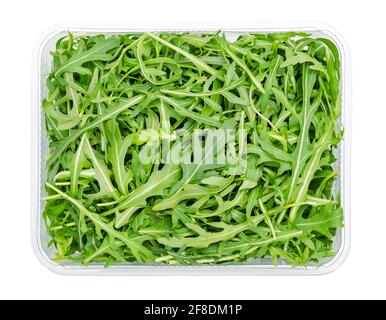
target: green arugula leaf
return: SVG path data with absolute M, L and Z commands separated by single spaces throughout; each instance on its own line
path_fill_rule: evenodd
M 333 210 L 335 209 L 329 205 L 328 210 L 324 210 L 312 216 L 305 219 L 299 215 L 294 222 L 294 225 L 299 229 L 303 231 L 306 235 L 316 231 L 329 238 L 332 238 L 333 236 L 330 231 L 330 229 L 342 228 L 343 224 L 342 223 L 343 213 L 341 208 Z
M 162 170 L 153 172 L 149 179 L 145 184 L 141 186 L 128 196 L 126 200 L 122 202 L 114 209 L 117 213 L 116 214 L 116 219 L 115 224 L 116 228 L 119 228 L 126 224 L 133 212 L 131 211 L 118 211 L 124 209 L 137 208 L 146 207 L 146 198 L 157 195 L 162 195 L 165 189 L 169 188 L 179 180 L 180 170 L 179 166 L 169 165 L 163 168 Z
M 120 44 L 120 39 L 117 37 L 112 37 L 110 38 L 96 38 L 95 43 L 91 48 L 87 49 L 83 41 L 80 41 L 79 47 L 74 53 L 72 57 L 62 64 L 60 68 L 55 72 L 55 76 L 58 76 L 65 72 L 77 73 L 82 74 L 91 74 L 90 70 L 82 66 L 86 62 L 99 60 L 100 61 L 108 61 L 112 59 L 113 55 L 106 52 L 117 48 Z

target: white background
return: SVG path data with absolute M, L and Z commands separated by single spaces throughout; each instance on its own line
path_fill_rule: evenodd
M 385 144 L 386 138 L 386 106 L 385 102 L 386 82 L 386 23 L 384 1 L 348 1 L 328 0 L 318 1 L 274 0 L 258 1 L 194 0 L 158 1 L 103 0 L 27 1 L 2 1 L 0 11 L 0 185 L 0 298 L 52 298 L 177 299 L 186 298 L 217 299 L 378 298 L 386 299 L 386 211 L 384 202 L 386 198 Z M 30 147 L 31 71 L 33 47 L 43 32 L 53 25 L 65 22 L 112 22 L 116 23 L 135 22 L 167 22 L 170 26 L 187 21 L 195 22 L 252 21 L 305 21 L 322 21 L 331 25 L 344 36 L 351 50 L 352 62 L 352 102 L 353 126 L 352 179 L 352 243 L 348 259 L 339 269 L 325 276 L 271 277 L 190 277 L 67 277 L 54 274 L 41 265 L 33 254 L 30 242 L 30 173 Z

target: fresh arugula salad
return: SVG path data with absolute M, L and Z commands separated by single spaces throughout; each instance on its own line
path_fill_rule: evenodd
M 294 266 L 311 264 L 334 255 L 333 244 L 336 230 L 343 227 L 343 213 L 336 181 L 340 175 L 336 157 L 344 133 L 340 123 L 340 56 L 335 44 L 326 38 L 316 38 L 306 33 L 287 32 L 283 33 L 230 35 L 222 32 L 210 34 L 164 32 L 106 35 L 74 35 L 70 33 L 57 41 L 52 57 L 52 66 L 46 82 L 48 93 L 42 104 L 49 147 L 45 168 L 44 222 L 56 254 L 55 261 L 73 261 L 83 264 L 102 263 L 106 266 L 117 263 L 131 263 L 191 265 L 255 263 L 264 258 L 272 259 L 273 265 L 283 261 Z

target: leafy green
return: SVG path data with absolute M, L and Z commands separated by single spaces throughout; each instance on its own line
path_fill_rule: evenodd
M 47 174 L 45 204 L 43 216 L 59 261 L 72 260 L 85 264 L 104 263 L 106 267 L 114 263 L 213 264 L 247 262 L 270 257 L 274 263 L 284 260 L 294 266 L 316 263 L 333 255 L 333 243 L 336 230 L 343 227 L 343 213 L 334 181 L 340 174 L 335 164 L 337 148 L 343 136 L 340 126 L 340 70 L 339 51 L 331 41 L 302 33 L 242 34 L 234 41 L 229 41 L 224 33 L 204 34 L 163 32 L 123 34 L 107 37 L 103 35 L 75 36 L 71 34 L 58 40 L 53 56 L 52 68 L 47 80 L 48 95 L 42 102 L 49 145 L 49 152 L 46 163 Z M 209 141 L 213 130 L 230 130 L 235 133 L 231 138 L 238 150 L 246 151 L 221 162 L 210 162 L 212 153 L 218 161 L 228 151 L 220 139 L 203 146 L 192 138 L 199 129 L 204 133 L 205 141 Z M 194 162 L 193 150 L 201 152 L 202 158 Z M 167 161 L 182 155 L 186 162 Z

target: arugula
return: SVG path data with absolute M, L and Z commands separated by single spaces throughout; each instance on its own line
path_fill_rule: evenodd
M 83 264 L 104 263 L 106 267 L 114 263 L 206 264 L 239 263 L 270 257 L 274 263 L 284 260 L 294 266 L 311 264 L 334 255 L 333 243 L 336 230 L 343 227 L 343 216 L 339 196 L 333 192 L 335 180 L 339 175 L 334 154 L 343 136 L 340 126 L 340 69 L 339 52 L 331 41 L 301 33 L 243 34 L 231 43 L 222 32 L 203 34 L 164 32 L 123 34 L 107 37 L 103 35 L 77 36 L 70 34 L 58 40 L 53 56 L 52 68 L 46 83 L 48 93 L 42 102 L 49 145 L 49 152 L 46 163 L 47 176 L 44 217 L 51 244 L 56 248 L 57 260 L 72 260 Z M 203 159 L 193 163 L 163 163 L 161 157 L 153 156 L 151 162 L 142 161 L 143 150 L 152 151 L 160 149 L 160 137 L 168 141 L 171 154 L 200 147 L 187 139 L 198 129 L 208 133 L 214 129 L 233 129 L 236 146 L 246 154 L 236 157 L 236 166 L 245 160 L 245 170 L 238 173 L 233 162 L 214 164 L 206 162 L 213 149 L 219 158 L 224 150 L 217 141 L 202 151 Z

